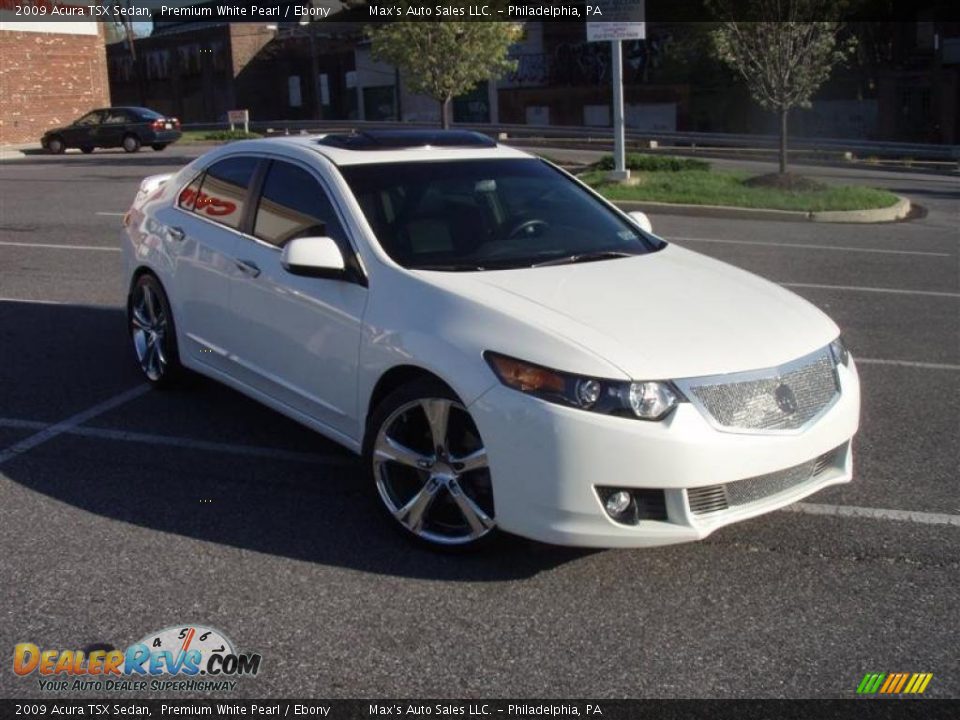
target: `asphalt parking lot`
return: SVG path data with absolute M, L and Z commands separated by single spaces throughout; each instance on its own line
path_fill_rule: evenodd
M 930 697 L 960 697 L 960 253 L 960 181 L 954 176 L 814 168 L 809 173 L 891 187 L 927 209 L 924 218 L 888 225 L 836 225 L 652 216 L 655 230 L 668 239 L 781 282 L 828 312 L 840 324 L 860 370 L 864 397 L 853 484 L 825 490 L 798 507 L 721 530 L 702 543 L 649 550 L 589 552 L 515 541 L 497 553 L 449 558 L 410 548 L 381 523 L 367 501 L 351 454 L 232 391 L 202 379 L 176 392 L 148 391 L 140 380 L 126 338 L 119 248 L 120 220 L 143 176 L 177 168 L 201 150 L 176 145 L 161 153 L 30 156 L 0 166 L 0 649 L 27 641 L 48 648 L 78 648 L 101 642 L 123 648 L 154 630 L 190 622 L 220 628 L 242 649 L 262 653 L 263 671 L 235 691 L 242 697 L 851 697 L 866 672 L 931 672 Z M 0 697 L 42 697 L 35 679 L 18 679 L 7 664 L 0 669 Z

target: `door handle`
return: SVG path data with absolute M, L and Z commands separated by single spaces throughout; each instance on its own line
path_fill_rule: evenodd
M 251 277 L 255 278 L 259 276 L 261 272 L 260 268 L 254 262 L 247 260 L 237 260 L 236 263 L 237 267 L 243 272 Z
M 167 233 L 170 238 L 176 241 L 183 241 L 185 237 L 185 233 L 183 229 L 179 227 L 174 226 L 167 228 Z

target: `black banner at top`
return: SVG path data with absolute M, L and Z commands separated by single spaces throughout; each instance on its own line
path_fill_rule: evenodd
M 757 0 L 215 0 L 204 2 L 185 0 L 0 0 L 0 23 L 49 21 L 144 22 L 243 22 L 273 24 L 300 23 L 308 21 L 366 23 L 460 21 L 495 22 L 618 22 L 643 20 L 647 22 L 687 22 L 716 20 L 721 12 L 724 19 L 759 20 L 762 4 Z M 960 3 L 956 0 L 847 0 L 838 18 L 851 21 L 944 21 L 960 19 Z M 835 19 L 834 8 L 841 7 L 825 0 L 821 6 L 831 17 L 805 19 Z M 643 7 L 639 13 L 631 8 Z

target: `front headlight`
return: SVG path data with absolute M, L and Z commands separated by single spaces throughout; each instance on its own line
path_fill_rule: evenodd
M 632 417 L 645 420 L 662 420 L 684 399 L 680 392 L 672 383 L 664 381 L 633 382 L 580 376 L 551 369 L 488 351 L 483 355 L 499 380 L 508 387 L 555 403 L 604 414 Z
M 830 344 L 830 350 L 836 364 L 849 367 L 850 355 L 840 335 Z

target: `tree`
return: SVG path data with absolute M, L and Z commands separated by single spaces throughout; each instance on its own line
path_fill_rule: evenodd
M 441 104 L 441 126 L 448 129 L 450 122 L 450 107 L 453 98 L 470 90 L 478 83 L 487 79 L 495 79 L 516 69 L 516 62 L 507 57 L 509 47 L 519 38 L 520 28 L 512 23 L 496 22 L 422 21 L 414 22 L 384 23 L 367 30 L 372 42 L 372 57 L 395 65 L 403 72 L 406 81 L 413 92 L 430 96 Z
M 813 95 L 829 76 L 834 65 L 846 59 L 853 50 L 852 40 L 844 44 L 837 42 L 842 23 L 837 21 L 839 4 L 833 0 L 751 0 L 749 19 L 725 20 L 713 33 L 713 45 L 716 56 L 744 79 L 754 100 L 764 108 L 778 113 L 780 130 L 779 173 L 786 174 L 788 165 L 787 148 L 788 112 L 795 107 L 809 107 Z M 733 17 L 721 1 L 712 3 L 721 16 Z M 738 12 L 737 18 L 745 16 L 742 7 Z

